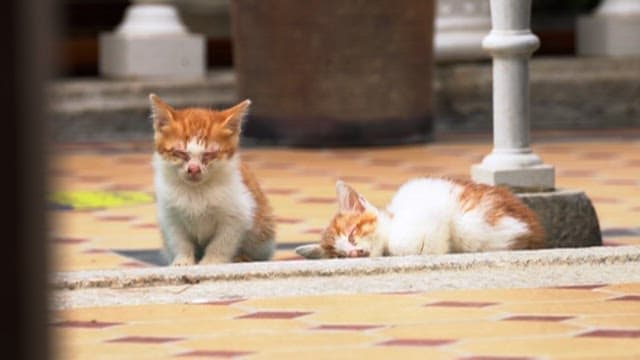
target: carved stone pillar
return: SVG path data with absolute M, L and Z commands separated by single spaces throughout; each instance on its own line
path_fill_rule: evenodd
M 491 0 L 492 30 L 483 42 L 483 47 L 493 55 L 493 109 L 494 149 L 481 163 L 472 167 L 472 176 L 475 181 L 495 185 L 507 185 L 515 188 L 536 189 L 554 189 L 554 168 L 543 163 L 540 157 L 531 150 L 529 135 L 530 126 L 529 119 L 529 71 L 528 64 L 530 56 L 539 46 L 539 40 L 530 30 L 530 18 L 531 0 Z
M 156 0 L 134 0 L 132 5 L 127 8 L 123 21 L 113 32 L 100 34 L 99 43 L 99 68 L 101 75 L 106 77 L 121 78 L 180 77 L 195 77 L 204 76 L 206 69 L 205 56 L 206 46 L 204 37 L 196 34 L 190 34 L 181 21 L 178 13 L 172 2 Z

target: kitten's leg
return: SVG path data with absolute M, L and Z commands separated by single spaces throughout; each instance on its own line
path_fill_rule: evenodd
M 217 264 L 230 262 L 236 254 L 243 237 L 246 233 L 246 230 L 242 227 L 230 225 L 225 225 L 218 228 L 212 239 L 207 246 L 203 257 L 200 262 L 202 264 Z
M 169 220 L 165 220 L 164 222 L 161 221 L 162 234 L 164 239 L 165 248 L 172 260 L 171 265 L 174 266 L 180 266 L 195 265 L 195 244 L 191 241 L 189 236 L 186 232 L 180 225 L 174 224 Z
M 174 242 L 175 247 L 174 249 L 176 254 L 171 264 L 173 266 L 186 266 L 195 264 L 195 248 L 193 243 L 187 239 L 182 240 L 178 240 Z

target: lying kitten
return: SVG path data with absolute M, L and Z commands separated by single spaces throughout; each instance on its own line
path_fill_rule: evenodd
M 296 249 L 297 253 L 308 258 L 365 257 L 457 253 L 540 248 L 544 246 L 544 231 L 536 214 L 507 189 L 468 182 L 433 178 L 421 178 L 412 180 L 401 186 L 386 210 L 377 209 L 361 195 L 340 180 L 336 185 L 339 210 L 324 233 L 319 244 L 301 246 Z
M 174 109 L 157 96 L 151 93 L 150 97 L 155 135 L 155 152 L 153 156 L 153 163 L 159 222 L 167 254 L 173 265 L 209 264 L 230 262 L 235 258 L 245 260 L 269 260 L 274 251 L 274 221 L 271 209 L 255 178 L 239 158 L 238 149 L 242 120 L 250 104 L 249 99 L 223 111 L 196 108 Z

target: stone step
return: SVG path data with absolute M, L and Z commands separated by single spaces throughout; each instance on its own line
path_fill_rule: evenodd
M 231 69 L 212 70 L 204 79 L 166 80 L 110 80 L 91 78 L 55 80 L 49 89 L 53 136 L 59 141 L 91 141 L 151 139 L 151 124 L 148 117 L 148 93 L 154 92 L 176 107 L 188 106 L 223 107 L 236 102 L 235 77 Z M 601 129 L 640 126 L 640 58 L 535 58 L 531 60 L 531 126 L 533 130 L 586 129 Z M 491 63 L 487 61 L 480 62 L 437 65 L 434 86 L 436 132 L 489 132 L 492 126 Z

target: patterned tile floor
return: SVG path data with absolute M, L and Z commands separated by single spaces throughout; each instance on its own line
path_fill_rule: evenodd
M 63 271 L 106 268 L 142 267 L 162 264 L 163 259 L 158 250 L 162 243 L 156 225 L 149 143 L 124 143 L 120 144 L 68 144 L 59 146 L 52 162 L 51 175 L 51 189 L 70 196 L 84 192 L 80 198 L 92 200 L 81 204 L 58 198 L 50 211 L 52 222 L 52 243 L 56 269 Z M 318 150 L 266 148 L 244 150 L 244 156 L 258 176 L 274 207 L 277 218 L 278 260 L 297 258 L 292 249 L 299 244 L 317 241 L 320 233 L 335 210 L 334 180 L 341 178 L 351 183 L 375 204 L 384 205 L 399 185 L 413 177 L 428 175 L 468 176 L 470 166 L 491 150 L 490 142 L 483 140 L 469 141 L 455 139 L 419 146 L 350 149 Z M 590 196 L 598 214 L 606 245 L 640 244 L 640 141 L 631 137 L 603 136 L 596 138 L 581 138 L 565 134 L 556 140 L 537 142 L 534 149 L 547 162 L 556 166 L 558 187 L 582 189 Z M 122 195 L 122 191 L 137 191 L 119 206 L 118 198 L 109 200 L 108 195 Z M 101 203 L 109 205 L 101 209 L 91 207 Z
M 424 293 L 373 294 L 243 299 L 185 304 L 82 308 L 52 312 L 51 330 L 58 359 L 178 359 L 201 358 L 298 359 L 304 357 L 316 359 L 442 359 L 640 359 L 640 283 L 611 285 L 601 284 L 563 288 L 440 291 Z M 72 206 L 60 195 L 50 209 L 52 241 L 56 271 L 72 271 L 102 268 L 147 267 L 159 263 L 158 248 L 161 243 L 155 222 L 149 154 L 149 143 L 127 143 L 119 144 L 69 144 L 57 146 L 50 171 L 52 190 L 66 192 L 67 197 L 88 190 Z M 420 146 L 333 150 L 249 149 L 243 152 L 268 193 L 278 217 L 278 260 L 295 258 L 292 248 L 300 243 L 316 241 L 323 226 L 334 211 L 334 181 L 339 177 L 352 183 L 378 205 L 387 202 L 396 187 L 411 177 L 431 174 L 466 177 L 470 166 L 491 149 L 488 140 L 453 139 Z M 565 135 L 536 142 L 535 150 L 547 162 L 556 165 L 558 186 L 584 189 L 594 202 L 607 245 L 640 244 L 640 137 L 609 135 L 590 138 Z M 120 191 L 142 192 L 126 199 Z M 102 209 L 91 208 L 97 203 L 110 204 Z
M 582 286 L 571 288 L 515 289 L 440 291 L 425 293 L 321 296 L 245 299 L 192 304 L 153 305 L 72 309 L 55 313 L 51 325 L 58 359 L 179 359 L 216 358 L 281 359 L 497 359 L 640 359 L 640 284 L 631 284 Z

